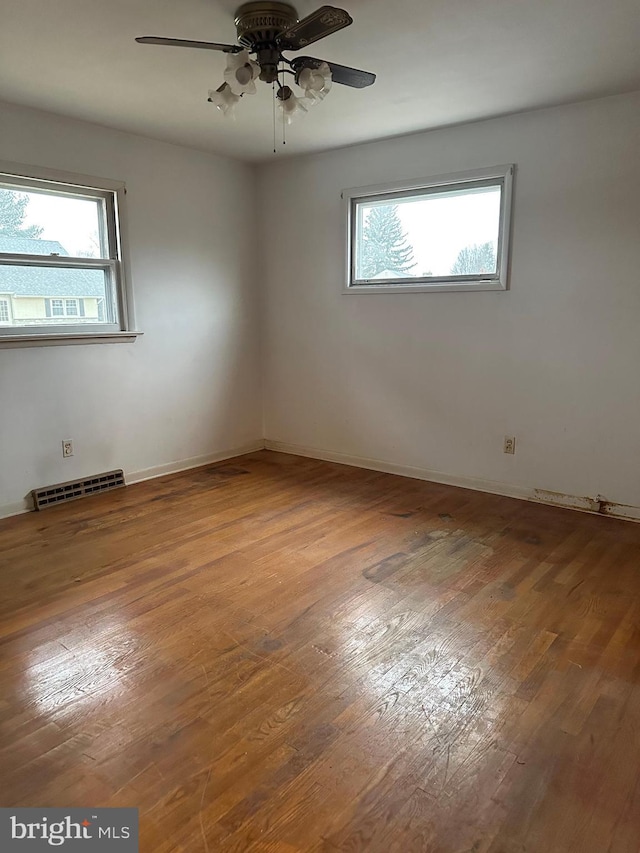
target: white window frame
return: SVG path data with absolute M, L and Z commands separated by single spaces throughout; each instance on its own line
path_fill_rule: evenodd
M 111 323 L 91 323 L 56 325 L 56 323 L 16 327 L 0 326 L 0 348 L 6 347 L 69 344 L 131 342 L 142 333 L 136 330 L 133 297 L 128 271 L 129 257 L 126 236 L 126 188 L 123 182 L 21 164 L 0 162 L 0 183 L 7 185 L 16 184 L 16 191 L 34 189 L 83 198 L 96 198 L 104 200 L 105 219 L 104 232 L 108 249 L 108 257 L 98 259 L 81 257 L 50 255 L 31 255 L 0 252 L 0 265 L 17 265 L 94 270 L 103 270 L 109 281 L 114 315 L 118 321 Z M 65 297 L 62 297 L 64 316 L 66 316 Z
M 7 316 L 7 320 L 3 320 L 0 315 L 0 325 L 9 324 L 12 322 L 12 316 L 10 300 L 9 298 L 4 296 L 0 296 L 0 305 L 4 304 L 6 306 Z
M 346 264 L 344 294 L 375 294 L 466 291 L 496 291 L 508 289 L 509 260 L 510 253 L 512 193 L 515 164 L 508 164 L 420 179 L 347 189 L 342 191 L 345 232 L 346 236 Z M 357 279 L 355 273 L 355 248 L 358 204 L 387 199 L 391 201 L 413 195 L 427 195 L 448 190 L 497 185 L 502 186 L 496 273 L 459 276 L 410 277 L 394 279 L 382 279 L 378 284 L 369 279 Z

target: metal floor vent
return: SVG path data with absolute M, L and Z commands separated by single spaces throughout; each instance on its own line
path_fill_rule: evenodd
M 52 505 L 77 499 L 92 494 L 106 491 L 125 486 L 124 474 L 122 469 L 96 475 L 90 478 L 62 483 L 36 489 L 32 491 L 35 509 L 40 510 Z

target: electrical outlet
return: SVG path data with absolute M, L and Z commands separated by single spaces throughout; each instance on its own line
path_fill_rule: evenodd
M 73 440 L 62 440 L 62 454 L 64 458 L 72 457 L 74 455 L 73 446 Z
M 516 447 L 516 440 L 515 436 L 505 436 L 504 441 L 504 445 L 503 452 L 506 454 L 514 455 Z

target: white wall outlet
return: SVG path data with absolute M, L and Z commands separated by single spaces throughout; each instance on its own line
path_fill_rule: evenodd
M 504 441 L 504 445 L 503 452 L 506 454 L 514 455 L 516 448 L 516 440 L 515 436 L 505 436 Z
M 64 458 L 72 457 L 74 455 L 73 446 L 73 440 L 62 440 L 62 454 Z

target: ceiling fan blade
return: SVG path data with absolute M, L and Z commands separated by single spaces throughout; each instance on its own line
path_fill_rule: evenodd
M 332 77 L 332 81 L 336 83 L 356 88 L 364 88 L 373 84 L 376 79 L 376 74 L 337 64 L 335 63 L 311 57 L 303 56 L 294 58 L 290 64 L 296 74 L 304 68 L 310 68 L 315 69 L 325 61 L 331 70 Z
M 228 53 L 239 53 L 243 48 L 237 45 L 222 44 L 199 41 L 168 38 L 154 36 L 136 37 L 136 42 L 143 44 L 148 44 L 181 47 L 203 49 L 220 51 Z
M 335 32 L 353 23 L 353 20 L 345 10 L 330 6 L 323 6 L 280 34 L 277 41 L 281 50 L 298 50 Z

